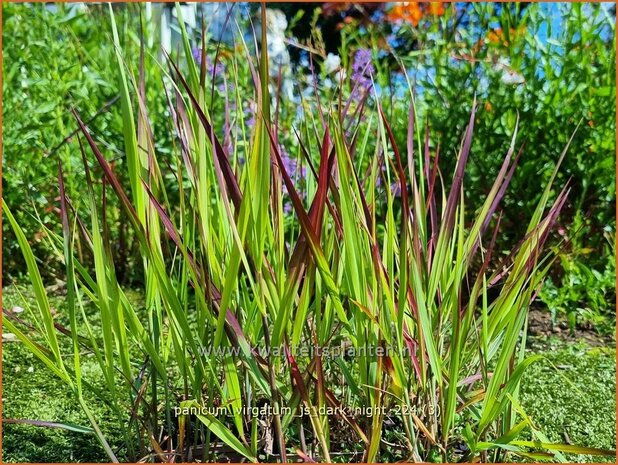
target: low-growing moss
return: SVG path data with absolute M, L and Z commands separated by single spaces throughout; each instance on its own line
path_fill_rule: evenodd
M 542 353 L 547 359 L 530 366 L 523 378 L 521 390 L 521 403 L 533 422 L 552 442 L 573 444 L 583 446 L 612 450 L 616 448 L 616 370 L 615 347 L 591 347 L 583 343 L 566 345 L 560 339 L 551 339 L 545 343 L 532 349 L 536 353 Z M 604 458 L 588 456 L 567 456 L 568 460 L 577 461 L 598 462 Z M 603 460 L 609 462 L 615 462 L 614 457 Z
M 40 420 L 73 424 L 88 427 L 89 423 L 70 390 L 47 370 L 45 366 L 19 342 L 3 343 L 2 377 L 3 381 L 3 417 L 9 419 Z M 93 435 L 68 431 L 62 429 L 6 423 L 3 426 L 3 462 L 107 462 L 108 458 Z M 100 426 L 109 439 L 119 434 L 117 422 L 112 413 L 105 403 L 91 397 L 86 400 Z M 93 366 L 84 366 L 86 370 L 97 369 Z
M 91 426 L 71 390 L 50 372 L 43 363 L 28 350 L 21 342 L 10 342 L 4 338 L 2 348 L 2 411 L 3 419 L 23 419 L 65 423 L 87 427 Z M 69 431 L 63 429 L 8 423 L 4 423 L 2 431 L 2 462 L 109 462 L 108 457 L 93 435 Z M 119 444 L 121 426 L 117 418 L 105 402 L 85 391 L 84 395 L 89 407 L 106 437 L 113 446 Z M 25 306 L 15 289 L 6 287 L 3 291 L 3 307 L 9 309 L 15 306 Z M 82 373 L 91 380 L 100 377 L 100 369 L 94 357 L 88 357 L 82 365 Z M 51 298 L 51 307 L 62 308 L 62 297 Z

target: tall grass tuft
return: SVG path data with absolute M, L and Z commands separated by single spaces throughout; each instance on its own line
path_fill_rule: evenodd
M 248 65 L 257 109 L 254 127 L 247 129 L 242 111 L 237 114 L 240 131 L 232 149 L 223 145 L 213 119 L 214 74 L 193 58 L 187 32 L 182 28 L 183 52 L 160 65 L 175 146 L 170 156 L 158 153 L 154 130 L 148 116 L 143 48 L 135 74 L 121 50 L 110 6 L 124 124 L 124 149 L 129 183 L 125 183 L 76 111 L 75 117 L 81 132 L 75 153 L 83 158 L 86 185 L 83 199 L 71 199 L 65 194 L 62 166 L 58 171 L 62 231 L 52 235 L 66 267 L 68 329 L 55 322 L 29 241 L 4 202 L 2 207 L 24 255 L 36 300 L 32 328 L 5 311 L 4 324 L 73 391 L 110 459 L 177 461 L 229 459 L 233 461 L 505 461 L 509 454 L 528 458 L 565 460 L 562 453 L 608 454 L 604 451 L 549 443 L 518 404 L 518 388 L 525 369 L 540 357 L 527 357 L 524 350 L 529 307 L 554 258 L 542 249 L 567 198 L 567 185 L 554 195 L 554 182 L 565 148 L 518 245 L 506 255 L 494 250 L 500 227 L 500 204 L 521 155 L 515 131 L 495 182 L 478 211 L 466 211 L 464 179 L 474 131 L 475 101 L 460 146 L 447 148 L 458 155 L 454 173 L 441 173 L 439 162 L 447 150 L 438 150 L 416 120 L 411 88 L 406 136 L 402 137 L 392 124 L 378 94 L 348 97 L 342 90 L 339 101 L 317 101 L 293 129 L 279 120 L 279 109 L 288 104 L 274 86 L 265 46 L 258 59 L 243 45 L 243 55 L 229 59 L 230 82 L 238 82 L 238 68 Z M 110 196 L 115 196 L 135 238 L 144 275 L 144 310 L 129 299 L 117 277 L 108 208 Z M 91 388 L 112 407 L 124 429 L 124 445 L 118 451 L 111 448 L 81 394 Z M 307 175 L 300 184 L 280 141 L 292 139 Z M 100 365 L 102 386 L 97 387 L 79 370 L 85 356 L 94 356 Z M 238 88 L 226 96 L 225 112 L 249 99 Z M 92 256 L 92 268 L 80 262 L 75 245 Z M 173 201 L 169 180 L 173 178 L 177 199 Z M 209 44 L 202 42 L 201 56 L 206 56 Z

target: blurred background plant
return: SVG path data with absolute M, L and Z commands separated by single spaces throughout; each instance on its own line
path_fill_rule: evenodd
M 410 62 L 422 90 L 425 115 L 431 128 L 441 134 L 440 143 L 450 147 L 453 128 L 464 117 L 466 104 L 475 92 L 481 104 L 478 120 L 478 129 L 482 135 L 475 140 L 470 181 L 474 187 L 465 192 L 472 206 L 481 202 L 488 188 L 488 182 L 499 167 L 498 154 L 518 115 L 525 145 L 518 172 L 513 181 L 514 189 L 505 200 L 505 236 L 500 239 L 509 244 L 523 227 L 523 219 L 540 194 L 529 179 L 546 179 L 560 147 L 571 135 L 563 128 L 579 126 L 560 176 L 572 179 L 573 189 L 557 238 L 568 242 L 548 284 L 553 290 L 555 298 L 550 298 L 550 292 L 541 292 L 541 298 L 555 316 L 568 315 L 572 325 L 577 321 L 596 325 L 604 321 L 598 328 L 613 333 L 615 310 L 615 256 L 605 236 L 615 232 L 615 13 L 610 5 L 590 4 L 505 5 L 475 4 L 463 8 L 451 7 L 438 19 L 422 29 L 419 51 L 428 50 Z M 407 27 L 397 35 L 409 34 L 412 27 Z
M 28 231 L 37 256 L 54 258 L 39 221 L 32 212 L 36 212 L 44 225 L 51 227 L 59 225 L 59 218 L 56 206 L 57 185 L 52 181 L 58 159 L 62 160 L 72 174 L 79 169 L 80 161 L 73 156 L 66 139 L 76 128 L 69 109 L 74 106 L 90 116 L 100 113 L 92 123 L 99 134 L 112 144 L 117 140 L 122 126 L 112 102 L 117 94 L 112 64 L 113 48 L 100 27 L 93 27 L 101 18 L 97 7 L 69 8 L 61 4 L 50 9 L 42 5 L 29 5 L 6 3 L 3 7 L 3 106 L 3 159 L 2 184 L 4 197 L 8 203 L 32 207 L 17 212 L 20 221 Z M 18 277 L 25 268 L 15 240 L 10 234 L 2 241 L 3 277 Z M 76 194 L 80 188 L 70 175 L 67 188 Z M 52 276 L 58 264 L 52 260 L 46 270 L 47 279 Z M 109 145 L 110 150 L 120 154 L 117 145 Z

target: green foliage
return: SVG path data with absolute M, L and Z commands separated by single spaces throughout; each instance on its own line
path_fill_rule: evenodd
M 583 206 L 592 211 L 597 233 L 612 224 L 614 213 L 611 203 L 615 196 L 614 164 L 615 144 L 615 37 L 613 16 L 600 4 L 583 4 L 529 5 L 522 11 L 488 3 L 466 6 L 466 13 L 452 11 L 419 34 L 421 54 L 409 60 L 423 89 L 421 113 L 427 117 L 430 126 L 446 148 L 455 142 L 453 124 L 462 127 L 471 97 L 476 94 L 480 104 L 477 123 L 478 137 L 475 141 L 473 163 L 469 174 L 473 183 L 467 194 L 472 201 L 485 192 L 499 166 L 505 136 L 511 133 L 518 115 L 521 129 L 520 136 L 525 145 L 520 167 L 513 180 L 514 190 L 505 200 L 510 208 L 504 213 L 510 229 L 516 232 L 522 215 L 531 208 L 540 193 L 529 185 L 531 177 L 547 179 L 560 150 L 577 124 L 582 123 L 572 142 L 572 153 L 566 159 L 560 178 L 573 180 L 572 204 L 576 211 Z M 465 15 L 464 25 L 453 35 L 452 22 L 461 15 Z M 595 245 L 603 242 L 602 237 L 596 237 Z
M 86 117 L 95 116 L 117 93 L 110 61 L 113 51 L 104 29 L 92 26 L 101 19 L 97 8 L 78 10 L 59 3 L 54 12 L 43 4 L 28 5 L 4 2 L 2 6 L 3 62 L 2 98 L 3 124 L 3 169 L 2 178 L 4 199 L 10 205 L 30 205 L 29 213 L 19 210 L 18 220 L 28 232 L 34 248 L 41 258 L 54 258 L 45 239 L 44 226 L 52 227 L 59 225 L 55 200 L 57 196 L 57 185 L 54 181 L 58 158 L 62 160 L 69 177 L 67 181 L 69 192 L 76 196 L 82 187 L 75 182 L 82 163 L 73 156 L 69 146 L 62 142 L 77 128 L 69 112 L 74 106 Z M 120 123 L 114 111 L 103 111 L 92 124 L 100 135 L 105 137 L 111 151 L 117 150 L 114 136 Z M 9 229 L 4 229 L 9 235 L 3 242 L 3 276 L 18 275 L 23 264 Z M 45 271 L 47 275 L 52 274 L 53 260 Z
M 4 2 L 3 7 L 3 185 L 4 198 L 9 206 L 27 204 L 31 207 L 26 215 L 21 209 L 16 211 L 17 218 L 26 231 L 36 256 L 47 265 L 41 270 L 45 282 L 53 281 L 62 268 L 60 257 L 51 244 L 47 230 L 59 227 L 56 174 L 58 161 L 62 161 L 66 175 L 66 188 L 71 197 L 78 198 L 84 193 L 80 178 L 84 171 L 81 160 L 70 147 L 78 128 L 71 113 L 75 108 L 96 132 L 98 140 L 103 141 L 114 165 L 122 167 L 126 163 L 122 138 L 123 124 L 116 73 L 118 68 L 108 15 L 102 5 L 36 4 L 30 5 Z M 115 240 L 115 250 L 119 259 L 117 272 L 123 282 L 140 281 L 142 276 L 133 272 L 133 251 L 131 234 L 120 219 L 117 201 L 110 199 L 108 215 L 116 220 L 109 233 Z M 149 43 L 156 44 L 155 32 L 146 19 L 144 30 L 140 32 L 140 10 L 136 6 L 124 5 L 120 8 L 127 13 L 120 15 L 119 43 L 126 52 L 139 57 L 139 35 L 143 33 Z M 24 265 L 9 227 L 4 227 L 3 256 L 3 278 L 16 278 L 23 274 Z M 151 77 L 152 84 L 147 91 L 150 115 L 154 125 L 158 125 L 166 108 L 162 85 Z M 172 142 L 164 130 L 155 142 L 164 151 Z M 147 76 L 154 69 L 150 66 L 143 70 Z M 156 51 L 146 48 L 146 54 Z M 120 178 L 128 177 L 124 171 Z
M 88 426 L 88 419 L 66 385 L 56 377 L 50 376 L 44 364 L 21 343 L 3 338 L 2 357 L 3 385 L 3 418 L 13 420 L 39 420 L 84 426 Z M 56 428 L 4 422 L 3 427 L 3 462 L 106 462 L 110 460 L 101 448 L 92 447 L 94 440 L 92 435 Z M 122 445 L 121 426 L 108 405 L 99 401 L 97 393 L 88 393 L 86 399 L 95 416 L 104 420 L 101 426 L 115 448 Z M 24 308 L 25 312 L 37 303 L 32 292 L 24 287 L 6 286 L 3 290 L 2 300 L 4 309 Z M 99 367 L 95 357 L 85 357 L 82 368 L 97 389 L 101 389 L 102 381 Z M 66 313 L 66 297 L 61 295 L 50 296 L 50 304 L 56 315 L 57 323 L 68 326 L 69 322 Z M 101 331 L 100 322 L 94 322 L 94 331 Z M 60 340 L 69 344 L 62 347 L 70 352 L 70 341 Z M 129 298 L 138 300 L 137 296 L 130 294 Z M 16 315 L 23 317 L 24 313 Z
M 614 348 L 591 347 L 579 344 L 566 346 L 561 341 L 551 341 L 533 349 L 536 353 L 544 353 L 548 361 L 539 363 L 531 367 L 522 380 L 521 402 L 537 427 L 545 431 L 550 441 L 569 441 L 575 444 L 582 444 L 592 447 L 611 449 L 615 448 L 616 440 L 615 424 L 616 418 L 615 402 L 616 390 L 616 362 Z M 603 458 L 590 456 L 567 456 L 570 461 L 584 461 L 597 462 L 601 459 L 613 463 L 613 458 Z
M 541 354 L 547 359 L 531 366 L 522 379 L 521 392 L 521 403 L 532 420 L 554 442 L 564 442 L 566 432 L 571 442 L 609 450 L 615 447 L 615 353 L 613 348 L 593 347 L 584 345 L 566 346 L 560 339 L 542 343 L 528 339 L 530 354 Z M 87 425 L 87 420 L 75 404 L 71 394 L 57 378 L 48 376 L 43 364 L 20 343 L 3 342 L 3 374 L 4 418 L 30 418 Z M 57 462 L 103 462 L 108 460 L 103 452 L 92 446 L 92 436 L 63 430 L 15 424 L 3 424 L 3 462 L 39 462 L 52 459 Z M 120 428 L 106 406 L 92 398 L 91 404 L 95 410 L 95 415 L 107 418 L 104 425 L 107 437 L 115 444 L 122 440 Z M 3 305 L 9 309 L 23 305 L 21 294 L 25 296 L 27 302 L 33 303 L 33 295 L 21 287 L 18 294 L 12 286 L 3 289 Z M 51 300 L 52 307 L 57 309 L 60 322 L 68 324 L 65 318 L 64 301 L 62 297 L 56 297 Z M 402 432 L 392 427 L 385 431 L 384 439 L 391 444 L 401 441 Z M 569 456 L 569 461 L 578 462 L 584 460 L 595 462 L 605 461 L 602 457 Z M 98 372 L 96 360 L 85 363 L 85 371 Z M 128 299 L 138 304 L 144 296 L 130 292 Z M 359 445 L 346 443 L 350 451 Z M 387 455 L 383 458 L 388 461 L 393 457 Z M 95 332 L 101 328 L 95 324 Z
M 559 254 L 564 272 L 560 277 L 550 277 L 547 281 L 540 294 L 541 299 L 548 305 L 554 319 L 558 316 L 567 315 L 572 330 L 577 325 L 591 325 L 600 333 L 613 335 L 615 328 L 613 321 L 615 321 L 614 304 L 616 297 L 615 291 L 616 273 L 615 260 L 608 260 L 604 267 L 601 271 L 586 264 L 588 260 L 586 256 L 594 252 L 594 250 L 583 247 L 576 243 L 571 253 L 563 252 Z M 606 233 L 607 242 L 602 254 L 612 258 L 615 254 L 615 236 Z
M 168 449 L 185 460 L 193 457 L 195 447 L 205 447 L 205 459 L 216 459 L 215 444 L 225 444 L 230 456 L 256 461 L 298 452 L 330 463 L 345 430 L 325 408 L 335 409 L 347 433 L 362 443 L 364 462 L 381 458 L 384 420 L 399 424 L 400 460 L 501 460 L 507 452 L 527 457 L 540 447 L 560 459 L 559 450 L 606 453 L 549 442 L 537 432 L 541 445 L 517 440 L 521 428 L 532 424 L 516 403 L 522 374 L 538 357 L 525 358 L 521 348 L 529 304 L 552 263 L 542 248 L 567 198 L 568 188 L 553 196 L 553 185 L 566 148 L 545 183 L 519 245 L 512 249 L 505 273 L 494 255 L 500 220 L 493 218 L 515 168 L 517 128 L 487 196 L 477 211 L 466 210 L 464 175 L 474 136 L 475 101 L 450 179 L 445 182 L 430 136 L 418 123 L 410 93 L 402 98 L 407 136 L 404 152 L 391 127 L 403 116 L 369 98 L 368 89 L 338 89 L 339 107 L 317 96 L 295 128 L 304 163 L 311 168 L 300 195 L 293 179 L 296 170 L 278 141 L 286 129 L 277 112 L 286 97 L 276 92 L 271 101 L 267 47 L 255 58 L 243 47 L 225 63 L 233 71 L 243 63 L 256 63 L 252 93 L 257 109 L 255 126 L 237 137 L 233 155 L 223 148 L 209 114 L 218 95 L 206 93 L 215 75 L 207 75 L 205 61 L 195 62 L 187 33 L 181 25 L 183 70 L 169 58 L 170 71 L 160 68 L 159 82 L 164 81 L 176 147 L 168 160 L 158 153 L 145 90 L 151 79 L 125 60 L 111 6 L 110 13 L 120 99 L 127 178 L 119 178 L 103 150 L 77 112 L 73 112 L 80 129 L 79 148 L 83 161 L 85 192 L 75 200 L 66 189 L 61 164 L 58 171 L 59 203 L 62 233 L 50 232 L 51 241 L 62 254 L 66 279 L 68 328 L 58 329 L 31 245 L 8 205 L 2 207 L 23 253 L 37 305 L 28 313 L 33 327 L 6 311 L 5 326 L 68 387 L 86 415 L 99 442 L 112 461 L 117 459 L 83 394 L 93 390 L 83 351 L 97 360 L 104 388 L 100 393 L 122 424 L 126 457 L 132 461 L 153 451 L 163 460 Z M 144 279 L 146 316 L 129 300 L 118 278 L 107 200 L 113 193 L 137 243 Z M 359 354 L 341 360 L 322 356 L 316 349 L 346 343 Z M 262 426 L 245 412 L 264 401 L 274 409 L 271 421 Z M 203 412 L 171 416 L 176 407 L 187 409 L 224 406 L 226 416 Z M 163 172 L 177 176 L 179 202 L 170 202 Z M 237 93 L 233 107 L 226 99 L 225 112 L 238 117 L 248 96 Z M 365 418 L 341 413 L 340 407 L 370 410 Z M 90 159 L 95 159 L 104 181 L 102 188 L 92 175 Z M 294 212 L 284 225 L 284 187 Z M 398 194 L 378 187 L 383 177 L 398 187 Z M 309 448 L 296 428 L 304 428 L 315 440 Z M 266 427 L 275 445 L 259 444 Z M 92 258 L 93 271 L 81 263 L 85 250 Z M 349 388 L 333 392 L 344 378 Z M 309 356 L 297 351 L 306 345 L 312 349 Z M 94 322 L 101 322 L 101 333 L 93 331 Z M 375 134 L 375 146 L 368 143 L 368 134 Z M 262 28 L 261 44 L 266 43 L 266 28 Z M 370 176 L 360 177 L 364 165 Z M 86 301 L 95 309 L 86 313 Z
M 220 45 L 206 34 L 200 56 L 223 61 L 224 72 L 196 57 L 179 8 L 181 43 L 163 64 L 143 49 L 131 14 L 142 9 L 123 9 L 117 25 L 111 5 L 105 29 L 107 60 L 117 94 L 118 131 L 108 135 L 86 120 L 83 108 L 61 114 L 75 119 L 80 134 L 52 158 L 59 168 L 45 166 L 50 203 L 60 221 L 29 224 L 33 206 L 16 198 L 3 202 L 4 217 L 21 252 L 35 299 L 24 320 L 5 310 L 4 325 L 56 376 L 78 403 L 108 458 L 168 460 L 171 452 L 180 460 L 218 460 L 273 460 L 308 456 L 322 461 L 345 460 L 349 442 L 357 443 L 361 460 L 500 461 L 516 457 L 563 459 L 561 452 L 608 454 L 612 452 L 550 442 L 534 425 L 518 402 L 521 376 L 541 358 L 524 354 L 528 309 L 554 261 L 544 248 L 569 198 L 583 202 L 580 179 L 566 182 L 559 165 L 570 162 L 568 142 L 582 149 L 581 131 L 568 138 L 577 122 L 555 119 L 544 133 L 540 114 L 510 111 L 534 103 L 521 88 L 506 87 L 496 75 L 476 100 L 457 80 L 439 105 L 427 81 L 409 81 L 402 75 L 393 95 L 383 90 L 391 75 L 379 61 L 376 93 L 371 92 L 371 72 L 363 71 L 363 87 L 354 89 L 356 65 L 345 60 L 343 86 L 323 79 L 317 92 L 309 75 L 299 76 L 296 101 L 279 84 L 279 71 L 270 67 L 265 46 L 255 56 L 240 36 L 233 45 Z M 62 316 L 55 315 L 40 263 L 50 252 L 59 259 L 67 306 Z M 99 411 L 85 400 L 96 393 L 120 425 L 123 448 L 111 448 Z M 454 43 L 435 39 L 429 54 L 442 86 L 453 76 L 442 74 Z M 143 302 L 129 300 L 122 268 L 137 277 L 144 290 Z M 535 158 L 518 155 L 522 129 L 528 137 L 553 137 L 533 146 Z M 358 352 L 356 356 L 322 357 L 316 350 L 343 345 Z M 330 415 L 323 409 L 341 407 L 371 409 L 372 416 Z M 176 407 L 222 407 L 225 413 L 174 414 Z M 277 412 L 264 420 L 244 411 L 266 404 Z M 36 247 L 36 233 L 46 227 L 48 252 Z M 494 49 L 481 60 L 489 80 Z M 512 189 L 510 182 L 520 162 L 524 173 Z M 132 254 L 119 247 L 119 237 L 129 238 Z M 501 131 L 496 125 L 492 111 L 501 111 Z M 532 431 L 534 443 L 520 437 L 523 431 Z M 509 9 L 503 9 L 500 17 L 510 25 Z M 474 73 L 466 64 L 452 73 Z M 535 10 L 530 6 L 523 15 L 532 19 Z M 264 27 L 259 43 L 268 41 Z M 396 444 L 385 449 L 383 438 Z M 400 434 L 384 436 L 389 428 Z
M 573 283 L 582 282 L 583 270 L 589 268 L 591 274 L 602 274 L 613 266 L 614 256 L 605 246 L 604 231 L 615 232 L 615 133 L 616 69 L 615 15 L 606 4 L 514 4 L 478 3 L 446 8 L 444 16 L 424 19 L 417 27 L 406 24 L 393 28 L 393 42 L 416 45 L 410 53 L 401 52 L 399 58 L 410 70 L 420 89 L 419 112 L 427 121 L 435 140 L 443 148 L 456 146 L 458 136 L 463 129 L 474 94 L 479 102 L 470 169 L 467 173 L 466 199 L 473 208 L 480 206 L 500 165 L 507 138 L 519 117 L 523 153 L 512 182 L 513 188 L 504 199 L 504 231 L 498 241 L 499 247 L 510 247 L 526 225 L 524 221 L 538 200 L 540 192 L 532 180 L 548 180 L 555 161 L 574 129 L 578 128 L 559 176 L 559 180 L 571 179 L 572 190 L 561 221 L 567 240 L 576 243 L 583 252 L 572 246 L 569 255 L 552 272 L 553 282 Z M 545 304 L 554 312 L 556 303 L 569 313 L 582 306 L 564 285 L 542 293 Z M 589 323 L 604 320 L 607 326 L 613 325 L 615 309 L 614 300 L 608 299 L 597 309 L 593 303 L 587 304 L 591 313 L 583 318 Z M 604 294 L 603 283 L 597 285 L 590 279 L 585 279 L 598 297 Z M 454 166 L 453 151 L 443 151 L 444 166 Z M 385 85 L 392 81 L 388 67 L 380 78 Z M 376 37 L 384 31 L 380 23 L 376 28 Z M 358 40 L 362 43 L 368 39 L 362 36 Z

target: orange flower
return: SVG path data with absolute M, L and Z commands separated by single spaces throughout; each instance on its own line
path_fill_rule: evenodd
M 505 46 L 509 46 L 509 41 L 504 33 L 501 28 L 497 28 L 488 32 L 487 37 L 487 42 L 491 43 L 495 45 L 501 44 Z M 518 37 L 523 36 L 526 31 L 526 27 L 521 25 L 518 29 L 510 28 L 509 31 L 509 38 L 511 43 Z
M 444 14 L 445 10 L 444 6 L 442 2 L 430 2 L 428 6 L 428 13 L 431 15 L 436 16 L 440 16 Z
M 392 21 L 401 22 L 407 22 L 417 26 L 424 15 L 440 16 L 444 14 L 445 10 L 443 2 L 432 2 L 428 3 L 410 2 L 404 2 L 400 3 L 396 3 L 391 9 L 387 15 L 387 18 Z
M 387 13 L 386 17 L 390 20 L 393 21 L 398 21 L 403 19 L 403 8 L 402 4 L 398 3 Z
M 416 26 L 420 21 L 424 13 L 422 12 L 418 2 L 404 2 L 402 3 L 396 3 L 394 7 L 390 11 L 387 15 L 387 18 L 392 21 L 402 22 L 400 21 L 408 22 Z
M 487 41 L 490 43 L 497 44 L 502 42 L 503 40 L 502 34 L 502 30 L 500 27 L 488 32 L 487 37 Z
M 409 19 L 407 20 L 410 22 L 414 25 L 416 26 L 420 21 L 423 15 L 423 13 L 420 8 L 417 2 L 411 2 L 410 5 L 408 12 Z

